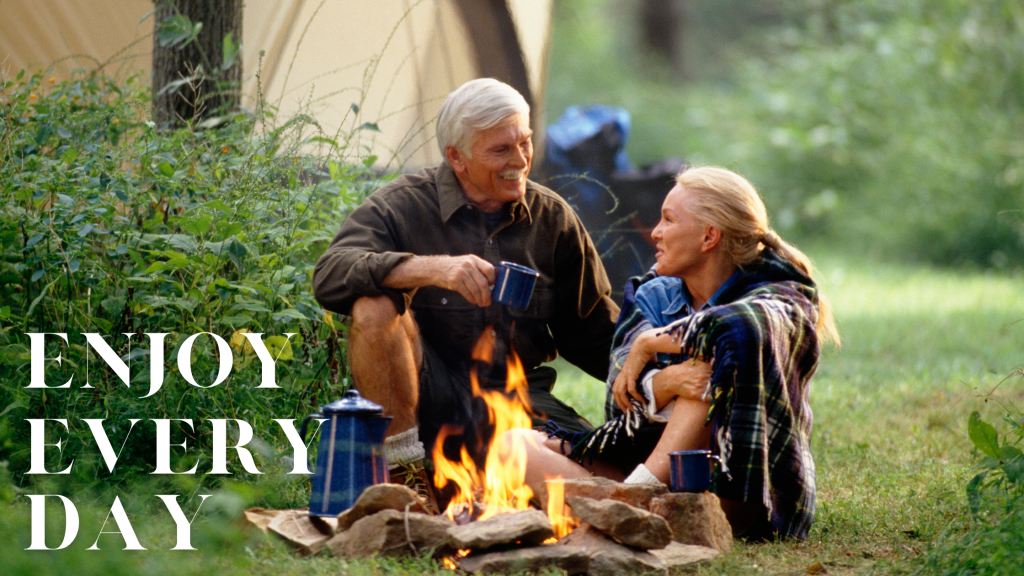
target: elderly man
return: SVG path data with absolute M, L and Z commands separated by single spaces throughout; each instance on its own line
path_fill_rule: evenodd
M 469 374 L 475 368 L 482 388 L 505 387 L 507 355 L 517 353 L 527 373 L 531 410 L 541 419 L 551 419 L 566 429 L 588 429 L 589 423 L 550 393 L 556 377 L 554 369 L 540 365 L 559 354 L 599 380 L 606 378 L 611 338 L 619 308 L 610 298 L 610 285 L 593 243 L 573 210 L 557 194 L 528 180 L 533 154 L 528 104 L 514 88 L 493 79 L 472 80 L 449 95 L 437 118 L 437 139 L 445 160 L 441 165 L 398 178 L 370 195 L 347 219 L 317 265 L 313 281 L 314 295 L 325 308 L 352 317 L 349 345 L 350 365 L 355 385 L 363 396 L 382 405 L 393 418 L 385 446 L 389 465 L 423 477 L 422 464 L 444 423 L 463 427 L 470 436 L 481 415 L 472 397 Z M 515 310 L 491 300 L 496 265 L 504 259 L 540 271 L 532 299 L 525 310 Z M 494 360 L 487 365 L 472 359 L 474 347 L 483 335 L 494 341 L 483 354 Z

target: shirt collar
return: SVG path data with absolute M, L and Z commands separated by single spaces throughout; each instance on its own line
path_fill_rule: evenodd
M 477 209 L 469 200 L 463 191 L 454 171 L 447 162 L 442 162 L 438 169 L 437 180 L 437 187 L 439 199 L 440 213 L 442 221 L 446 224 L 455 213 L 465 206 L 473 209 Z M 533 193 L 531 189 L 532 183 L 528 182 L 526 196 L 512 203 L 511 210 L 514 221 L 519 219 L 521 215 L 532 224 L 532 216 L 525 198 Z
M 664 312 L 667 315 L 673 315 L 677 314 L 685 308 L 690 315 L 698 311 L 693 309 L 692 298 L 685 284 L 683 282 L 682 289 L 677 297 L 672 300 Z M 731 287 L 739 281 L 743 274 L 741 270 L 737 269 L 712 295 L 702 307 L 701 310 L 718 305 L 721 298 Z

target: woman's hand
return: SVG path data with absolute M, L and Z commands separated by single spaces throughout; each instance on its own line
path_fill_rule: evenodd
M 628 412 L 632 408 L 630 398 L 634 398 L 641 402 L 645 402 L 643 396 L 637 389 L 637 382 L 644 367 L 659 352 L 676 353 L 680 352 L 680 345 L 674 341 L 672 334 L 661 334 L 663 328 L 652 328 L 642 333 L 634 340 L 623 366 L 613 383 L 612 393 L 616 403 L 623 412 Z

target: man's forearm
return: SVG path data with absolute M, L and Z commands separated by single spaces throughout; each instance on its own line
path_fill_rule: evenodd
M 397 266 L 383 279 L 382 286 L 402 290 L 408 290 L 438 284 L 436 274 L 441 257 L 435 256 L 415 256 L 406 260 Z

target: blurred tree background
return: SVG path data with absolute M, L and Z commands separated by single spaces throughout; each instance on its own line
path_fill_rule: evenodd
M 1015 0 L 797 0 L 789 3 L 776 0 L 557 0 L 546 105 L 549 123 L 570 105 L 603 104 L 625 108 L 633 118 L 627 151 L 637 165 L 675 156 L 693 164 L 720 164 L 746 175 L 763 194 L 777 230 L 792 241 L 900 261 L 923 261 L 941 265 L 1020 270 L 1024 265 L 1024 6 Z

